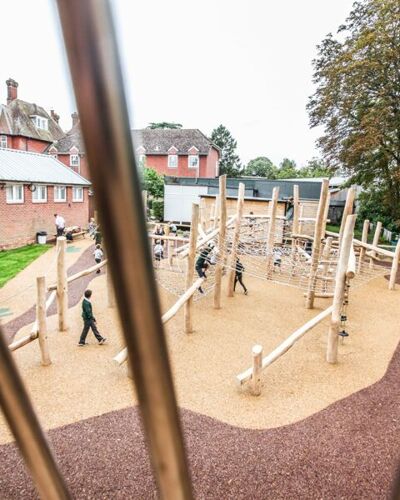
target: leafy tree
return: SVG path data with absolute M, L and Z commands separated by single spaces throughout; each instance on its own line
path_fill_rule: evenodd
M 299 169 L 298 173 L 298 177 L 310 178 L 321 177 L 326 177 L 331 178 L 335 171 L 328 167 L 324 162 L 317 158 L 313 158 L 312 160 L 308 161 L 307 165 Z
M 220 174 L 227 174 L 228 177 L 235 177 L 239 176 L 242 167 L 239 156 L 236 154 L 237 142 L 232 136 L 228 129 L 222 125 L 220 125 L 212 131 L 211 138 L 212 142 L 221 149 L 221 155 L 219 164 L 220 170 Z
M 335 169 L 340 168 L 352 176 L 352 182 L 358 182 L 368 190 L 372 199 L 377 200 L 376 193 L 380 193 L 378 198 L 384 213 L 400 227 L 400 22 L 400 4 L 398 0 L 363 0 L 354 2 L 353 9 L 344 25 L 339 28 L 337 40 L 330 34 L 318 47 L 318 57 L 313 61 L 316 90 L 308 104 L 311 126 L 324 126 L 324 133 L 318 142 L 327 163 Z
M 284 158 L 285 159 L 281 162 L 277 171 L 276 178 L 278 179 L 282 179 L 295 178 L 299 176 L 299 170 L 297 169 L 295 161 Z
M 147 191 L 152 197 L 157 198 L 163 198 L 164 192 L 164 181 L 163 176 L 157 173 L 155 169 L 149 168 L 143 168 L 143 189 Z
M 171 122 L 152 122 L 146 127 L 149 129 L 180 129 L 182 128 L 182 124 Z
M 253 176 L 264 177 L 270 179 L 276 179 L 277 170 L 269 158 L 265 157 L 258 157 L 250 161 L 245 168 L 243 174 L 249 176 Z

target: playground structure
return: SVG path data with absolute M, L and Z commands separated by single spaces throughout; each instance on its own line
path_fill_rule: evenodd
M 219 192 L 209 219 L 201 205 L 193 204 L 190 237 L 190 241 L 174 247 L 172 243 L 176 237 L 151 235 L 151 238 L 165 239 L 168 247 L 168 256 L 156 270 L 156 279 L 159 285 L 180 298 L 162 318 L 164 324 L 176 314 L 180 308 L 184 307 L 184 332 L 193 333 L 192 310 L 194 301 L 199 300 L 212 291 L 215 309 L 221 308 L 222 276 L 226 275 L 226 292 L 228 297 L 233 297 L 236 265 L 236 259 L 240 258 L 244 265 L 246 274 L 261 279 L 299 288 L 305 296 L 305 308 L 313 309 L 315 299 L 333 299 L 333 303 L 315 317 L 299 328 L 267 356 L 262 358 L 262 346 L 256 345 L 252 348 L 253 366 L 237 376 L 239 387 L 250 381 L 251 393 L 258 396 L 261 392 L 261 372 L 286 352 L 303 336 L 326 318 L 330 318 L 326 359 L 330 363 L 338 362 L 338 342 L 340 337 L 343 341 L 348 334 L 344 328 L 347 320 L 346 309 L 349 302 L 350 281 L 356 287 L 388 271 L 381 263 L 391 261 L 389 289 L 394 289 L 400 254 L 400 241 L 394 253 L 378 246 L 383 224 L 377 222 L 372 244 L 367 243 L 369 222 L 364 220 L 362 240 L 354 239 L 356 216 L 352 214 L 355 194 L 353 187 L 349 189 L 339 234 L 326 231 L 329 202 L 328 181 L 323 180 L 316 218 L 304 218 L 300 216 L 302 209 L 299 199 L 299 186 L 295 185 L 293 195 L 293 220 L 276 214 L 279 190 L 274 188 L 268 214 L 262 215 L 244 214 L 244 184 L 239 184 L 236 214 L 226 220 L 226 177 L 221 175 Z M 218 252 L 213 255 L 214 265 L 205 282 L 200 278 L 193 282 L 195 261 L 211 240 L 217 241 Z M 127 350 L 123 349 L 114 359 L 119 365 L 127 361 Z M 195 293 L 201 284 L 206 294 Z
M 122 128 L 128 134 L 129 127 L 121 82 L 109 12 L 104 2 L 81 5 L 59 1 L 59 7 L 84 135 L 90 165 L 96 165 L 91 172 L 106 238 L 114 282 L 119 281 L 118 300 L 125 339 L 143 414 L 143 424 L 148 437 L 151 460 L 162 497 L 168 499 L 187 499 L 192 498 L 167 352 L 152 271 L 148 269 L 149 257 L 144 225 L 143 209 L 140 203 L 139 180 L 134 166 L 134 157 L 130 141 L 120 141 Z M 217 272 L 213 278 L 214 307 L 220 307 L 222 276 L 225 269 L 230 277 L 235 270 L 233 243 L 237 240 L 236 253 L 249 261 L 246 273 L 252 270 L 255 277 L 279 283 L 278 276 L 283 276 L 281 281 L 297 287 L 306 293 L 307 306 L 311 308 L 318 293 L 338 295 L 344 283 L 336 278 L 339 269 L 348 269 L 350 260 L 355 261 L 351 249 L 345 266 L 345 258 L 340 259 L 346 236 L 345 227 L 338 240 L 330 240 L 330 250 L 326 240 L 323 259 L 316 253 L 326 234 L 319 225 L 322 209 L 315 224 L 318 234 L 311 239 L 303 237 L 300 212 L 297 229 L 290 230 L 274 216 L 272 201 L 269 215 L 259 224 L 261 233 L 265 228 L 268 237 L 241 248 L 240 231 L 245 224 L 234 219 L 235 227 L 225 229 L 229 221 L 222 228 L 223 208 L 219 209 L 219 222 L 215 216 L 213 224 L 221 226 L 212 238 L 218 236 Z M 23 384 L 7 347 L 0 342 L 0 371 L 2 386 L 1 405 L 35 481 L 42 498 L 69 498 L 69 493 L 44 436 Z M 378 273 L 379 259 L 388 256 L 381 253 L 376 245 L 367 246 L 364 241 L 358 247 L 365 250 L 358 275 L 366 275 L 364 258 L 368 258 L 372 266 L 367 268 Z M 60 329 L 67 324 L 65 305 L 66 275 L 63 271 L 63 281 L 57 285 Z M 211 233 L 206 232 L 206 237 L 193 238 L 186 256 L 183 249 L 172 262 L 187 262 L 195 256 L 193 248 L 199 250 Z M 280 266 L 274 266 L 274 258 L 271 252 L 277 246 L 284 249 Z M 193 276 L 193 268 L 187 264 L 182 278 Z M 190 298 L 179 293 L 180 299 L 190 311 Z M 284 244 L 284 234 L 292 232 L 292 240 Z M 332 316 L 332 332 L 337 328 L 336 318 Z M 307 250 L 311 241 L 313 253 L 310 258 Z M 181 279 L 183 289 L 189 280 Z M 321 280 L 319 272 L 327 274 Z M 392 271 L 398 264 L 392 263 Z M 253 229 L 247 224 L 250 234 Z M 303 279 L 292 279 L 293 275 Z M 132 260 L 136 265 L 133 272 Z M 256 356 L 261 349 L 255 349 Z

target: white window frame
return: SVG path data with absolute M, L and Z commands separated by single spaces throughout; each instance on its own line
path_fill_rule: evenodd
M 62 203 L 67 202 L 67 187 L 65 186 L 58 185 L 54 186 L 54 202 L 58 203 Z M 58 192 L 60 188 L 64 188 L 65 190 L 65 198 L 62 199 L 57 196 L 59 194 Z
M 23 184 L 14 184 L 6 186 L 6 203 L 9 204 L 23 204 L 24 202 L 24 188 Z M 18 199 L 16 199 L 15 192 L 16 194 L 17 188 L 22 188 L 22 198 Z M 11 198 L 10 196 L 10 192 L 12 193 Z
M 33 191 L 32 192 L 32 203 L 47 203 L 47 186 L 45 185 L 34 185 L 36 189 Z M 35 194 L 38 195 L 39 193 L 44 187 L 44 197 L 42 197 L 35 199 Z
M 80 158 L 79 154 L 73 153 L 75 154 L 70 154 L 70 167 L 78 167 L 79 170 L 80 166 Z
M 7 148 L 8 140 L 8 139 L 7 135 L 0 135 L 0 148 Z
M 73 186 L 72 189 L 72 201 L 75 202 L 83 202 L 84 200 L 84 188 L 81 186 Z M 81 194 L 79 198 L 78 196 L 77 198 L 76 193 L 78 189 Z
M 200 165 L 200 159 L 198 154 L 196 155 L 190 155 L 192 154 L 188 155 L 188 168 L 191 169 L 199 169 Z M 197 165 L 195 166 L 191 166 L 191 158 L 197 158 Z
M 176 154 L 169 154 L 168 157 L 168 168 L 178 168 L 178 155 Z M 171 160 L 172 158 L 176 159 L 176 163 L 175 165 L 171 165 Z
M 37 129 L 48 131 L 48 119 L 37 115 L 32 115 L 31 118 Z
M 141 153 L 141 154 L 138 155 L 138 158 L 139 164 L 143 164 L 145 167 L 146 163 L 146 155 Z

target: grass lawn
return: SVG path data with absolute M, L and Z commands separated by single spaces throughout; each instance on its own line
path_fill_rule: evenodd
M 35 244 L 11 250 L 1 251 L 0 254 L 0 288 L 37 258 L 48 250 L 52 245 L 43 245 Z
M 339 233 L 340 229 L 340 226 L 333 225 L 327 224 L 326 229 L 329 231 Z M 358 228 L 355 228 L 354 233 L 355 240 L 356 239 L 361 240 L 362 238 L 362 229 Z M 371 231 L 368 235 L 368 243 L 372 243 L 374 234 L 374 231 Z M 384 244 L 388 242 L 381 237 L 380 236 L 379 242 L 380 244 Z

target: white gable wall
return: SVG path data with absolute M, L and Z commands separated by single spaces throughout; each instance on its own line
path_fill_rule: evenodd
M 199 195 L 207 194 L 208 190 L 208 186 L 199 186 L 173 185 L 168 184 L 164 186 L 164 221 L 191 222 L 191 217 L 192 203 L 199 203 L 200 201 Z

